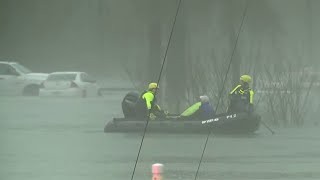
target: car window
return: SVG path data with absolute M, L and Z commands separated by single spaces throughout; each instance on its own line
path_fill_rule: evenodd
M 81 81 L 86 82 L 95 82 L 94 79 L 87 74 L 85 73 L 81 73 L 80 77 L 81 79 Z
M 19 75 L 14 68 L 7 64 L 0 64 L 0 75 Z
M 20 64 L 16 63 L 14 64 L 12 64 L 12 66 L 19 70 L 21 72 L 25 74 L 31 73 L 32 71 L 25 67 Z
M 72 81 L 76 79 L 76 74 L 52 74 L 48 76 L 47 81 Z

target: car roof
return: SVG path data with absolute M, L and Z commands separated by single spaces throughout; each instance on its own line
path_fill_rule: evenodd
M 83 72 L 53 72 L 51 73 L 50 74 L 50 75 L 61 74 L 76 74 L 85 73 Z
M 5 64 L 18 64 L 18 62 L 8 61 L 0 61 L 0 63 Z

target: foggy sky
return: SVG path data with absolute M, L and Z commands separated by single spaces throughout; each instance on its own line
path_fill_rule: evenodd
M 142 0 L 137 1 L 127 0 L 71 0 L 67 1 L 61 0 L 52 1 L 48 0 L 0 0 L 0 57 L 10 57 L 19 61 L 34 71 L 49 72 L 63 70 L 79 70 L 88 71 L 98 75 L 116 77 L 120 74 L 124 76 L 122 64 L 132 62 L 138 59 L 148 59 L 149 48 L 148 43 L 148 26 L 157 12 L 160 18 L 161 29 L 165 29 L 164 33 L 161 38 L 165 47 L 177 2 L 168 0 L 159 2 Z M 308 2 L 304 0 L 264 0 L 264 4 L 270 7 L 272 11 L 272 17 L 276 19 L 280 28 L 271 28 L 260 38 L 269 41 L 274 29 L 281 29 L 281 43 L 275 44 L 286 53 L 286 59 L 297 58 L 292 52 L 299 52 L 302 60 L 315 65 L 319 54 L 319 37 L 317 33 L 320 29 L 317 19 L 320 6 L 320 2 L 315 0 L 308 1 L 312 4 L 308 8 Z M 191 31 L 187 37 L 200 43 L 194 43 L 192 50 L 204 58 L 208 56 L 208 51 L 204 51 L 204 48 L 217 46 L 206 41 L 210 35 L 209 31 L 214 31 L 218 28 L 211 25 L 209 20 L 221 7 L 207 6 L 214 4 L 220 4 L 204 0 L 195 2 L 188 0 L 183 1 L 184 18 L 187 18 L 188 26 Z M 261 14 L 259 3 L 252 3 L 247 19 L 253 18 L 260 14 L 260 16 L 271 16 L 267 13 Z M 261 29 L 254 30 L 251 25 L 249 32 L 242 34 L 242 38 L 253 38 L 257 40 L 257 36 L 253 36 L 255 30 L 260 33 Z M 275 54 L 268 44 L 260 45 L 267 54 Z M 234 5 L 232 11 L 237 17 L 242 12 L 241 6 Z M 243 52 L 247 47 L 242 44 Z M 178 21 L 183 21 L 181 16 Z M 218 17 L 223 21 L 224 17 Z M 266 19 L 261 20 L 265 23 Z

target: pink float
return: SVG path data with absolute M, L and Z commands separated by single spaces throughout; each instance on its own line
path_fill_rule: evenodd
M 152 173 L 153 175 L 152 180 L 162 180 L 163 166 L 163 164 L 157 163 L 155 164 L 153 164 L 152 167 Z

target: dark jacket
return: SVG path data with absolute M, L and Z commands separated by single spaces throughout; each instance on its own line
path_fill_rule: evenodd
M 239 112 L 248 111 L 251 106 L 252 108 L 253 101 L 253 97 L 254 93 L 252 89 L 248 88 L 243 88 L 243 86 L 239 85 L 238 85 L 231 91 L 229 95 L 230 97 L 230 103 L 228 108 L 228 112 Z
M 200 112 L 199 115 L 200 120 L 205 120 L 213 118 L 215 116 L 215 112 L 213 108 L 209 102 L 205 102 L 207 103 L 201 103 L 201 105 L 199 109 Z

